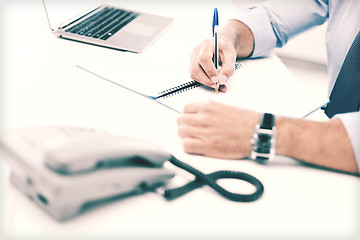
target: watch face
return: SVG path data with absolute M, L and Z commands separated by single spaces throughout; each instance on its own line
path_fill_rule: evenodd
M 254 160 L 272 160 L 275 154 L 275 147 L 276 133 L 277 129 L 274 125 L 274 115 L 265 113 L 261 120 L 261 124 L 256 126 L 254 134 L 251 143 L 253 144 L 252 148 L 251 157 Z
M 274 126 L 275 118 L 273 114 L 265 113 L 262 118 L 260 126 L 261 129 L 267 129 L 271 130 L 273 127 Z

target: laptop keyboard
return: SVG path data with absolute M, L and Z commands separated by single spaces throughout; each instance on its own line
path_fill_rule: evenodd
M 122 28 L 136 18 L 139 14 L 127 11 L 120 9 L 109 7 L 105 7 L 105 8 L 85 19 L 79 23 L 64 31 L 85 36 L 99 39 L 106 40 L 112 36 Z

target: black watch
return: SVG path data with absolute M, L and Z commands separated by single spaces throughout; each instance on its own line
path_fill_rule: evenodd
M 276 134 L 277 130 L 275 126 L 275 116 L 272 114 L 266 113 L 261 117 L 260 124 L 256 125 L 252 140 L 251 141 L 252 146 L 251 157 L 254 160 L 258 160 L 262 161 L 267 160 L 273 160 L 275 153 Z

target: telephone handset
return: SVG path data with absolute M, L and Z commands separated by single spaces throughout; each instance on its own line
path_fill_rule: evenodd
M 45 162 L 48 167 L 57 172 L 64 174 L 74 174 L 83 173 L 102 168 L 125 167 L 162 167 L 163 163 L 169 159 L 172 156 L 157 145 L 147 141 L 129 137 L 124 137 L 107 134 L 91 134 L 91 135 L 74 139 L 58 146 L 46 149 Z
M 101 130 L 79 127 L 53 126 L 35 127 L 13 129 L 1 135 L 0 140 L 0 151 L 11 167 L 10 179 L 13 184 L 31 198 L 42 208 L 59 221 L 68 219 L 81 213 L 85 204 L 115 196 L 140 193 L 157 188 L 164 185 L 174 176 L 173 172 L 163 167 L 163 163 L 169 159 L 171 155 L 155 144 L 144 140 L 133 138 L 113 135 Z

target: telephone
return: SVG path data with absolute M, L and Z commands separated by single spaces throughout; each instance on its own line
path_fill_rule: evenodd
M 155 144 L 141 139 L 113 135 L 105 131 L 89 128 L 65 126 L 43 126 L 11 129 L 0 136 L 0 152 L 11 167 L 10 180 L 12 184 L 23 192 L 38 205 L 52 216 L 59 221 L 64 221 L 81 213 L 84 206 L 89 203 L 117 196 L 136 194 L 151 190 L 164 185 L 174 176 L 173 172 L 163 167 L 163 163 L 171 158 L 171 155 Z

